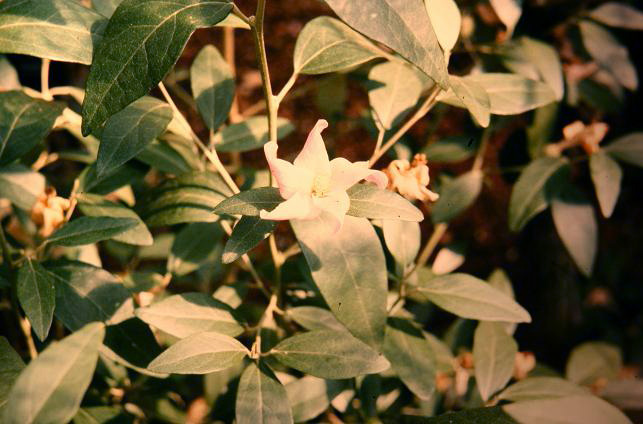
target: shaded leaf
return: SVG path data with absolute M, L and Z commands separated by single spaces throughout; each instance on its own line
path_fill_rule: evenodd
M 553 176 L 565 167 L 568 163 L 566 159 L 562 158 L 542 157 L 531 162 L 522 172 L 511 193 L 509 208 L 509 228 L 513 231 L 519 231 L 526 225 L 529 220 L 547 208 L 549 204 L 549 194 L 547 188 L 549 182 L 555 182 Z
M 137 221 L 137 225 L 126 231 L 113 237 L 114 240 L 134 245 L 147 246 L 152 245 L 153 239 L 151 234 L 143 222 L 134 211 L 120 204 L 112 202 L 100 196 L 88 193 L 82 193 L 77 196 L 79 208 L 83 214 L 92 217 L 98 217 L 105 216 L 119 218 L 130 218 Z
M 516 354 L 518 351 L 518 346 L 513 337 L 507 334 L 505 327 L 502 323 L 490 322 L 480 322 L 475 332 L 473 349 L 474 367 L 477 386 L 483 400 L 486 401 L 497 391 L 505 387 L 511 378 L 513 372 Z
M 268 423 L 272 424 L 282 423 L 286 424 L 293 423 L 293 418 L 286 391 L 274 374 L 263 362 L 259 361 L 258 365 L 252 361 L 242 374 L 237 391 L 236 404 L 236 423 L 244 424 Z
M 92 133 L 112 115 L 118 112 L 135 100 L 145 95 L 152 88 L 158 84 L 177 61 L 191 33 L 198 28 L 212 26 L 224 19 L 232 9 L 232 4 L 225 0 L 177 0 L 170 2 L 163 0 L 126 0 L 121 3 L 112 16 L 96 49 L 93 62 L 87 81 L 82 113 L 83 118 L 82 127 L 83 136 Z
M 329 310 L 313 306 L 301 306 L 288 309 L 288 316 L 300 325 L 308 330 L 324 330 L 345 331 L 346 329 L 335 317 Z
M 320 74 L 347 70 L 378 57 L 380 54 L 377 47 L 371 42 L 337 19 L 325 16 L 320 16 L 307 23 L 298 36 L 293 57 L 294 63 L 294 72 L 301 74 Z
M 133 369 L 142 374 L 149 375 L 155 377 L 166 377 L 167 374 L 152 371 L 147 368 L 151 361 L 161 353 L 161 349 L 149 327 L 139 319 L 133 318 L 107 327 L 103 348 L 101 350 L 102 355 L 125 366 Z
M 235 96 L 235 84 L 233 75 L 228 64 L 215 47 L 211 45 L 207 45 L 200 50 L 190 69 L 190 79 L 192 92 L 197 104 L 198 109 L 204 121 L 210 130 L 216 131 L 219 127 L 228 117 Z
M 390 129 L 399 123 L 412 109 L 417 103 L 423 90 L 423 82 L 416 71 L 406 64 L 397 62 L 385 62 L 372 67 L 368 75 L 372 87 L 368 92 L 370 104 L 374 111 L 381 125 L 386 129 Z
M 448 222 L 456 217 L 474 203 L 478 196 L 481 190 L 484 176 L 483 172 L 479 170 L 473 170 L 443 184 L 440 189 L 440 197 L 434 205 L 431 211 L 431 218 L 434 223 Z
M 216 251 L 220 252 L 221 246 L 220 242 L 223 234 L 223 231 L 218 223 L 202 223 L 198 222 L 188 224 L 179 231 L 173 243 L 167 266 L 168 271 L 179 276 L 186 275 L 198 269 L 213 260 L 218 261 L 218 257 L 213 257 Z
M 171 346 L 149 364 L 148 368 L 155 372 L 185 374 L 204 374 L 221 370 L 231 367 L 239 363 L 250 353 L 246 347 L 232 337 L 216 332 L 199 332 L 181 340 Z
M 10 164 L 0 168 L 0 198 L 7 198 L 16 206 L 24 210 L 31 210 L 39 195 L 44 192 L 46 183 L 45 178 L 43 175 L 28 168 L 21 164 Z
M 92 323 L 62 340 L 49 346 L 25 368 L 16 381 L 10 393 L 4 413 L 4 423 L 26 424 L 40 422 L 62 423 L 70 421 L 76 413 L 86 390 L 92 379 L 98 356 L 98 350 L 105 334 L 104 324 Z
M 401 220 L 419 222 L 424 219 L 422 212 L 407 200 L 401 196 L 390 191 L 381 189 L 371 184 L 357 184 L 349 188 L 347 192 L 350 198 L 350 207 L 347 214 L 356 217 L 363 217 L 373 219 L 378 219 Z
M 347 216 L 340 231 L 334 234 L 328 231 L 330 218 L 323 213 L 320 217 L 310 220 L 292 220 L 291 224 L 305 256 L 316 284 L 333 313 L 348 330 L 361 340 L 374 347 L 379 346 L 383 340 L 386 314 L 387 279 L 385 257 L 379 240 L 370 222 L 366 219 Z
M 394 371 L 411 391 L 422 400 L 430 400 L 435 391 L 435 381 L 436 363 L 433 351 L 430 344 L 424 337 L 421 330 L 415 327 L 411 321 L 402 318 L 390 317 L 388 321 L 383 349 L 385 356 L 389 360 Z
M 2 416 L 10 391 L 14 383 L 22 371 L 25 367 L 24 362 L 5 337 L 0 336 L 0 381 L 3 381 L 0 385 L 0 416 Z
M 621 161 L 641 167 L 643 167 L 643 132 L 636 132 L 625 135 L 610 143 L 604 150 L 612 156 Z
M 268 118 L 265 116 L 253 116 L 241 122 L 229 125 L 215 135 L 214 140 L 217 152 L 243 152 L 262 148 L 269 140 L 269 135 Z M 280 139 L 288 135 L 294 130 L 294 127 L 287 118 L 277 118 L 277 138 Z
M 55 290 L 53 278 L 37 261 L 27 259 L 18 272 L 17 281 L 17 295 L 21 306 L 30 322 L 33 329 L 40 340 L 44 341 L 48 334 L 53 318 L 55 303 Z
M 622 176 L 622 170 L 619 164 L 607 154 L 600 151 L 590 155 L 590 166 L 591 176 L 602 213 L 604 217 L 609 218 L 612 214 L 618 200 L 620 192 Z
M 222 201 L 212 210 L 216 214 L 255 216 L 259 216 L 260 210 L 272 210 L 285 200 L 280 196 L 278 188 L 273 187 L 261 187 L 240 192 Z
M 488 127 L 490 120 L 490 99 L 484 87 L 469 79 L 454 76 L 449 77 L 451 91 L 446 93 L 441 100 L 452 105 L 467 108 L 471 114 L 479 125 L 483 127 Z
M 600 396 L 620 408 L 626 410 L 639 410 L 643 409 L 643 382 L 639 379 L 626 379 L 624 380 L 613 380 L 609 381 L 600 393 Z
M 432 143 L 423 149 L 423 152 L 431 162 L 447 162 L 445 163 L 458 162 L 473 157 L 477 143 L 472 136 L 450 136 Z
M 634 30 L 643 30 L 643 12 L 627 4 L 618 2 L 606 2 L 590 12 L 589 16 L 593 19 L 605 24 L 616 27 Z
M 463 318 L 487 321 L 522 322 L 530 322 L 531 318 L 528 312 L 511 298 L 500 291 L 495 289 L 485 282 L 467 274 L 455 273 L 436 277 L 420 283 L 416 289 L 428 299 L 439 307 Z
M 504 411 L 522 424 L 558 423 L 563 424 L 599 424 L 603 423 L 618 424 L 627 424 L 632 423 L 624 414 L 615 407 L 604 401 L 594 396 L 571 396 L 559 398 L 525 401 L 503 406 Z
M 29 152 L 49 134 L 56 120 L 62 112 L 64 106 L 59 103 L 50 102 L 30 97 L 20 91 L 0 92 L 0 166 L 9 163 Z
M 558 398 L 570 396 L 591 395 L 589 391 L 579 386 L 564 379 L 556 377 L 530 377 L 512 384 L 498 395 L 498 400 L 507 400 L 515 402 L 530 400 Z
M 383 233 L 387 248 L 398 263 L 404 267 L 412 263 L 419 252 L 421 240 L 421 232 L 419 224 L 415 222 L 396 220 L 383 220 Z
M 270 235 L 276 226 L 276 222 L 272 221 L 264 220 L 254 217 L 243 216 L 235 226 L 232 233 L 225 246 L 222 259 L 225 264 L 231 263 L 247 252 L 255 247 L 259 243 Z
M 295 422 L 304 422 L 313 419 L 326 410 L 329 406 L 331 401 L 345 389 L 348 385 L 346 381 L 330 380 L 325 380 L 312 376 L 304 376 L 304 377 L 289 383 L 285 387 L 290 405 L 292 409 L 293 418 Z
M 81 217 L 69 222 L 52 234 L 48 239 L 48 243 L 63 246 L 74 246 L 90 244 L 109 239 L 125 232 L 139 225 L 140 221 L 133 218 L 114 218 L 105 216 L 95 217 L 88 216 Z
M 137 154 L 136 159 L 141 161 L 160 171 L 177 175 L 182 175 L 196 169 L 181 153 L 168 143 L 158 141 L 154 141 L 145 147 L 142 151 Z
M 269 353 L 285 365 L 317 377 L 331 379 L 343 379 L 365 374 L 379 373 L 389 368 L 390 364 L 383 355 L 378 353 L 346 331 L 319 330 L 298 334 L 282 341 L 273 348 Z
M 341 19 L 356 30 L 370 38 L 387 46 L 415 65 L 445 89 L 448 85 L 448 75 L 443 53 L 422 0 L 375 0 L 365 3 L 359 3 L 347 0 L 324 0 Z
M 620 350 L 616 346 L 602 342 L 587 342 L 575 348 L 571 353 L 568 360 L 566 368 L 566 378 L 577 384 L 590 385 L 600 378 L 612 379 L 616 377 L 620 371 L 622 366 L 622 359 Z
M 75 62 L 85 64 L 91 64 L 93 48 L 101 39 L 101 35 L 108 21 L 101 15 L 73 0 L 5 0 L 0 7 L 0 52 L 23 54 L 66 62 Z
M 451 412 L 435 417 L 428 418 L 420 417 L 409 417 L 404 422 L 407 424 L 471 424 L 476 423 L 485 424 L 489 423 L 500 424 L 517 424 L 517 422 L 504 412 L 500 406 L 492 407 L 467 409 L 457 412 Z
M 145 96 L 137 100 L 109 118 L 100 134 L 100 144 L 96 166 L 97 172 L 99 176 L 107 174 L 134 157 L 156 138 L 164 132 L 172 118 L 173 112 L 168 104 L 152 97 Z
M 168 297 L 147 307 L 137 309 L 136 314 L 141 320 L 169 334 L 179 338 L 184 338 L 203 331 L 214 332 L 233 337 L 243 333 L 243 328 L 238 323 L 232 314 L 229 306 L 204 293 L 184 293 Z

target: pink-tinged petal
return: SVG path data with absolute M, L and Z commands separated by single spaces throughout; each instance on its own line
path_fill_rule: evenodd
M 388 177 L 383 172 L 376 170 L 368 169 L 368 162 L 358 162 L 352 163 L 344 158 L 335 158 L 330 162 L 331 172 L 331 190 L 346 190 L 358 182 L 364 180 L 375 183 L 380 188 L 385 188 L 388 183 Z
M 338 232 L 342 226 L 347 212 L 350 206 L 350 199 L 346 191 L 340 190 L 342 191 L 334 191 L 328 196 L 319 198 L 313 197 L 313 201 L 316 207 L 320 209 L 322 213 L 325 213 L 332 218 L 332 227 L 330 230 L 334 233 Z
M 328 127 L 327 121 L 322 119 L 318 121 L 314 128 L 310 132 L 303 148 L 294 161 L 295 166 L 307 169 L 311 171 L 315 174 L 323 174 L 328 175 L 330 171 L 328 154 L 322 137 L 321 135 L 322 131 Z
M 311 171 L 306 169 L 297 167 L 290 163 L 282 159 L 277 158 L 277 153 L 278 147 L 276 142 L 270 142 L 264 145 L 264 151 L 270 170 L 276 181 L 281 195 L 284 199 L 288 199 L 296 193 L 301 192 L 308 194 L 311 193 L 314 175 Z
M 319 209 L 315 207 L 311 196 L 297 191 L 294 195 L 284 202 L 280 204 L 272 211 L 260 210 L 260 217 L 261 219 L 278 221 L 296 219 L 309 219 L 315 216 L 319 213 Z

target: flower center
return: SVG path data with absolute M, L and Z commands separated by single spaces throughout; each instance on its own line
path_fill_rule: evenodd
M 330 191 L 330 185 L 331 179 L 329 174 L 319 174 L 314 177 L 312 188 L 312 194 L 317 197 L 324 197 L 328 195 Z

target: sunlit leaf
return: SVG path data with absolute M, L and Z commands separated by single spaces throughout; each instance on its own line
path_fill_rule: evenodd
M 479 125 L 483 127 L 488 127 L 490 120 L 490 99 L 484 87 L 477 83 L 469 79 L 455 76 L 450 76 L 450 91 L 442 95 L 439 99 L 444 102 L 460 107 L 468 109 L 471 114 Z
M 513 372 L 516 354 L 518 351 L 518 346 L 514 339 L 507 333 L 505 328 L 502 323 L 490 322 L 480 322 L 475 332 L 473 350 L 475 376 L 477 386 L 483 400 L 487 400 L 496 392 L 504 387 L 510 379 Z
M 575 348 L 571 353 L 568 360 L 566 368 L 566 377 L 571 381 L 578 384 L 590 385 L 600 378 L 612 379 L 618 375 L 622 366 L 622 359 L 620 350 L 616 346 L 602 342 L 587 342 Z
M 631 133 L 619 138 L 608 145 L 605 149 L 605 151 L 618 160 L 638 166 L 643 168 L 643 132 L 634 132 L 636 133 Z
M 606 2 L 590 12 L 589 16 L 593 19 L 605 24 L 616 27 L 634 30 L 643 30 L 643 12 L 625 3 L 617 2 Z
M 498 400 L 507 400 L 517 402 L 528 400 L 547 399 L 583 395 L 592 395 L 589 391 L 579 386 L 564 379 L 556 377 L 531 377 L 517 382 L 508 387 L 498 395 Z
M 455 45 L 458 39 L 460 33 L 462 17 L 457 4 L 454 0 L 424 0 L 427 11 L 440 45 L 445 52 L 451 51 Z
M 19 270 L 17 280 L 17 293 L 20 304 L 30 322 L 33 329 L 40 340 L 45 340 L 48 334 L 52 322 L 55 305 L 55 292 L 54 281 L 50 274 L 36 261 L 28 259 Z
M 505 25 L 510 39 L 522 14 L 522 0 L 490 0 L 490 2 L 499 19 Z
M 259 216 L 260 210 L 272 210 L 285 200 L 280 195 L 278 189 L 273 187 L 262 187 L 243 191 L 232 196 L 222 201 L 214 208 L 213 213 L 218 214 L 254 216 Z
M 327 330 L 342 331 L 346 330 L 345 328 L 335 317 L 329 310 L 313 306 L 300 306 L 288 309 L 288 314 L 295 322 L 308 330 Z
M 196 28 L 212 26 L 224 19 L 232 9 L 232 4 L 225 0 L 177 0 L 170 2 L 163 0 L 126 0 L 121 3 L 112 16 L 95 51 L 94 60 L 88 77 L 82 113 L 83 118 L 82 127 L 83 136 L 92 133 L 112 115 L 118 112 L 135 100 L 143 96 L 161 81 L 178 59 L 189 37 Z
M 241 424 L 274 423 L 293 424 L 293 418 L 291 409 L 285 388 L 262 360 L 257 364 L 251 362 L 243 373 L 237 390 L 236 405 L 236 423 Z
M 101 15 L 73 0 L 5 0 L 0 7 L 0 52 L 23 54 L 67 62 L 74 62 L 88 64 L 92 63 L 92 54 L 94 46 L 101 40 L 101 35 L 108 21 Z
M 387 62 L 371 67 L 368 77 L 372 86 L 368 93 L 371 106 L 384 129 L 390 129 L 397 124 L 409 113 L 419 100 L 422 92 L 423 82 L 416 71 L 409 66 L 398 62 Z
M 43 175 L 28 168 L 21 164 L 11 164 L 0 168 L 0 198 L 4 198 L 8 199 L 16 206 L 25 210 L 30 210 L 38 198 L 45 190 L 45 179 Z
M 325 380 L 312 376 L 305 376 L 302 378 L 287 384 L 285 387 L 292 410 L 293 418 L 295 422 L 305 422 L 315 418 L 328 408 L 332 400 L 348 386 L 347 381 L 335 380 Z
M 607 154 L 600 151 L 590 156 L 590 166 L 591 176 L 602 213 L 604 217 L 609 218 L 612 214 L 618 200 L 620 192 L 622 176 L 622 170 L 619 164 Z
M 474 137 L 466 136 L 450 136 L 432 143 L 423 149 L 423 154 L 424 152 L 430 162 L 447 162 L 445 163 L 457 162 L 468 159 L 474 155 L 477 143 Z
M 223 262 L 227 264 L 233 262 L 241 256 L 253 248 L 259 243 L 271 234 L 277 224 L 273 221 L 263 220 L 259 218 L 243 216 L 235 226 L 232 233 L 225 246 L 222 258 Z
M 393 220 L 383 220 L 383 233 L 387 248 L 398 263 L 403 266 L 411 264 L 415 259 L 420 248 L 421 236 L 421 231 L 418 223 L 409 221 Z
M 350 207 L 347 214 L 356 217 L 362 217 L 374 219 L 378 219 L 401 220 L 419 222 L 424 219 L 422 212 L 407 200 L 401 196 L 388 190 L 384 190 L 370 184 L 356 184 L 347 191 L 350 198 Z
M 566 397 L 518 402 L 503 406 L 504 411 L 522 424 L 541 424 L 547 422 L 554 422 L 562 424 L 587 424 L 591 423 L 630 424 L 631 422 L 620 410 L 606 402 L 594 396 L 570 396 Z

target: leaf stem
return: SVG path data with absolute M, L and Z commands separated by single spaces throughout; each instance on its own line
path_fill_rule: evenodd
M 291 90 L 295 83 L 297 79 L 298 75 L 297 73 L 293 73 L 276 97 L 277 107 L 277 109 L 289 91 Z
M 50 101 L 53 100 L 53 96 L 51 94 L 49 90 L 49 78 L 51 59 L 42 59 L 41 74 L 41 91 L 43 99 Z

